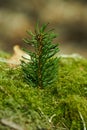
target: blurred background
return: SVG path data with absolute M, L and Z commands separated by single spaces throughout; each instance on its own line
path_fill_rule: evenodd
M 50 27 L 55 29 L 55 31 L 58 35 L 58 37 L 56 41 L 60 43 L 60 49 L 62 54 L 67 54 L 78 53 L 83 56 L 86 57 L 87 57 L 87 0 L 24 0 L 0 0 L 0 50 L 1 50 L 12 53 L 14 44 L 15 45 L 18 45 L 23 46 L 23 42 L 22 40 L 26 35 L 26 30 L 34 30 L 35 25 L 38 19 L 40 22 L 40 24 L 47 23 L 49 22 L 50 23 Z

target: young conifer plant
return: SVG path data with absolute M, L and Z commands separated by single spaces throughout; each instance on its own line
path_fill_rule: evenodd
M 54 45 L 53 41 L 55 37 L 56 39 L 56 35 L 53 31 L 53 30 L 46 31 L 48 24 L 41 25 L 43 26 L 39 28 L 38 24 L 37 24 L 34 35 L 31 31 L 27 31 L 27 32 L 29 36 L 30 37 L 24 38 L 24 42 L 34 47 L 34 51 L 30 51 L 26 49 L 23 50 L 31 57 L 31 59 L 27 59 L 26 58 L 27 62 L 23 61 L 21 61 L 21 65 L 24 78 L 29 85 L 36 87 L 44 88 L 45 87 L 56 83 L 58 79 L 58 74 L 59 58 L 54 56 L 56 55 L 55 54 L 59 52 L 59 49 L 58 44 L 55 43 Z

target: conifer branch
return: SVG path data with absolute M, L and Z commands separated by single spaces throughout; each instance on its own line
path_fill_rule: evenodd
M 26 43 L 33 46 L 34 48 L 34 52 L 32 52 L 26 49 L 24 49 L 25 52 L 31 56 L 31 61 L 27 62 L 27 63 L 23 61 L 21 61 L 21 65 L 23 72 L 24 77 L 27 82 L 33 86 L 37 86 L 41 88 L 45 88 L 44 87 L 56 82 L 57 80 L 58 74 L 59 58 L 53 56 L 60 51 L 59 50 L 58 44 L 53 44 L 54 37 L 55 39 L 56 37 L 55 33 L 51 32 L 53 31 L 51 30 L 47 32 L 45 31 L 47 27 L 48 24 L 44 24 L 40 29 L 38 25 L 37 26 L 35 30 L 35 34 L 34 34 L 30 31 L 31 32 L 27 31 L 27 32 L 29 36 L 31 36 L 30 40 L 29 38 L 25 38 L 24 41 Z

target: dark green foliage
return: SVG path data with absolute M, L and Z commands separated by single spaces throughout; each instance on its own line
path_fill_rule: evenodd
M 30 37 L 31 38 L 26 38 L 25 37 L 24 42 L 34 47 L 34 52 L 32 52 L 28 50 L 24 49 L 24 50 L 27 54 L 31 56 L 31 60 L 27 59 L 28 60 L 29 60 L 28 62 L 22 61 L 21 67 L 22 65 L 23 74 L 25 79 L 29 84 L 33 86 L 37 86 L 41 88 L 45 88 L 44 87 L 56 82 L 58 77 L 58 64 L 59 58 L 55 57 L 53 57 L 55 54 L 59 52 L 58 44 L 53 44 L 54 37 L 55 39 L 56 37 L 55 33 L 52 32 L 52 30 L 46 32 L 45 29 L 46 31 L 47 24 L 44 24 L 39 30 L 38 24 L 35 30 L 35 34 L 31 33 L 33 32 L 28 32 L 27 30 L 27 32 Z

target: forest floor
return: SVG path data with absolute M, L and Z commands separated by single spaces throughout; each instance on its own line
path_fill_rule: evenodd
M 23 77 L 20 65 L 19 65 L 15 67 L 9 66 L 10 65 L 3 62 L 0 62 L 0 130 L 86 130 L 87 128 L 87 59 L 80 57 L 70 57 L 66 56 L 68 57 L 61 57 L 60 60 L 59 67 L 59 71 L 58 75 L 59 77 L 57 85 L 54 85 L 41 89 L 37 87 L 35 88 L 26 83 L 23 79 Z M 1 57 L 6 59 L 10 57 L 10 55 L 2 52 L 1 51 L 0 56 Z

